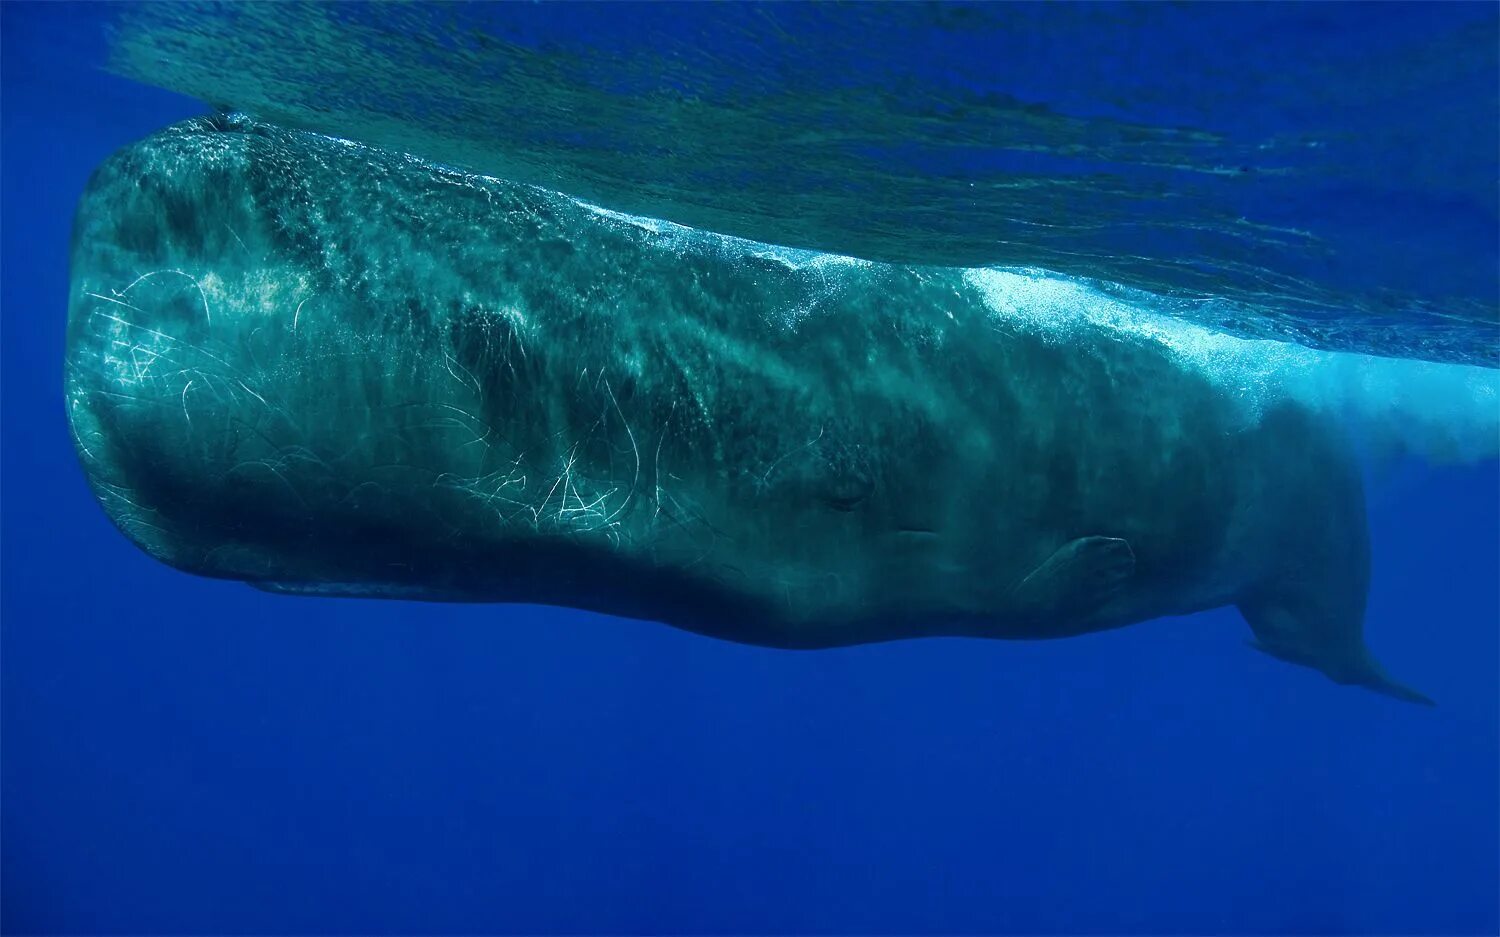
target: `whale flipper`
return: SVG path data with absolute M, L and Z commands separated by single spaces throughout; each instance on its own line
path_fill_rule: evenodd
M 1016 586 L 1013 596 L 1022 609 L 1035 610 L 1035 614 L 1069 620 L 1092 613 L 1117 596 L 1135 572 L 1135 555 L 1126 540 L 1104 536 L 1089 536 L 1068 541 Z

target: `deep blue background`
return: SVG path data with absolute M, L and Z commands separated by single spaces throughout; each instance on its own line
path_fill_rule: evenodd
M 464 607 L 279 597 L 177 573 L 136 552 L 109 524 L 84 485 L 63 421 L 61 369 L 71 211 L 90 170 L 112 151 L 200 107 L 100 73 L 103 47 L 91 8 L 1 5 L 3 398 L 0 705 L 5 932 L 559 931 L 1497 932 L 1500 870 L 1500 595 L 1500 478 L 1493 463 L 1474 470 L 1399 466 L 1372 487 L 1375 578 L 1367 626 L 1373 647 L 1396 676 L 1439 698 L 1436 710 L 1399 704 L 1249 652 L 1238 615 L 1226 610 L 1047 645 L 936 641 L 803 654 L 737 647 L 638 622 L 527 607 Z

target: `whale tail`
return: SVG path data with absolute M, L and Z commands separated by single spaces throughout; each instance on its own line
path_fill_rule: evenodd
M 1402 701 L 1426 705 L 1435 705 L 1434 700 L 1422 693 L 1391 678 L 1361 642 L 1352 655 L 1335 657 L 1321 656 L 1304 648 L 1270 644 L 1257 639 L 1247 642 L 1252 648 L 1282 660 L 1319 670 L 1339 684 L 1360 686 Z
M 1370 572 L 1369 542 L 1362 481 L 1348 445 L 1336 428 L 1292 408 L 1269 413 L 1265 422 L 1268 437 L 1278 443 L 1269 452 L 1274 468 L 1266 476 L 1277 480 L 1260 493 L 1256 503 L 1274 518 L 1274 539 L 1266 546 L 1274 562 L 1257 583 L 1236 602 L 1256 637 L 1251 646 L 1274 657 L 1320 671 L 1337 683 L 1363 687 L 1404 701 L 1432 705 L 1430 698 L 1391 679 L 1366 647 L 1363 631 Z
M 1380 665 L 1366 649 L 1359 669 L 1353 683 L 1403 701 L 1430 706 L 1436 705 L 1434 700 L 1422 693 L 1408 686 L 1391 679 Z

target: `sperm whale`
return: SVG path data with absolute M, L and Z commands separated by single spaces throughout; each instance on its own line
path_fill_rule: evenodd
M 117 153 L 91 179 L 76 220 L 65 392 L 77 448 L 95 494 L 122 532 L 153 556 L 180 569 L 290 593 L 553 604 L 653 620 L 732 641 L 788 648 L 816 648 L 930 636 L 1036 639 L 1065 637 L 1218 606 L 1237 605 L 1266 653 L 1408 701 L 1427 699 L 1386 676 L 1361 637 L 1370 562 L 1361 483 L 1348 445 L 1322 417 L 1288 401 L 1247 419 L 1225 390 L 1148 338 L 1078 326 L 1064 340 L 1022 320 L 998 318 L 973 279 L 954 269 L 904 267 L 782 250 L 613 215 L 561 196 L 300 132 L 213 117 L 184 123 Z

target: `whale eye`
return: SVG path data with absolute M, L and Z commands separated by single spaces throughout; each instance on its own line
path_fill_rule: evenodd
M 761 496 L 778 496 L 797 502 L 811 501 L 835 511 L 847 513 L 860 509 L 869 501 L 876 489 L 876 473 L 869 453 L 864 445 L 842 442 L 825 428 L 813 439 L 776 458 L 765 471 L 753 475 Z
M 859 508 L 868 501 L 874 489 L 873 480 L 866 477 L 845 476 L 831 479 L 832 484 L 826 490 L 818 492 L 816 497 L 831 509 L 842 512 L 851 512 Z
M 875 491 L 875 480 L 868 453 L 862 445 L 829 445 L 822 448 L 815 496 L 831 509 L 842 512 L 850 512 L 862 507 Z

